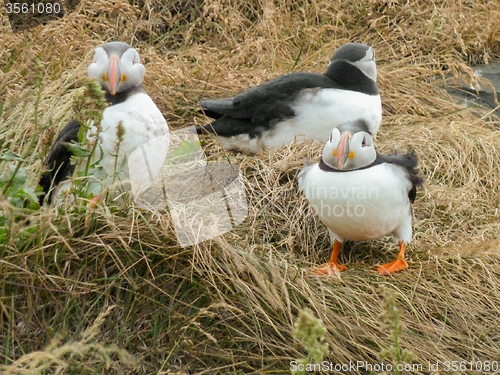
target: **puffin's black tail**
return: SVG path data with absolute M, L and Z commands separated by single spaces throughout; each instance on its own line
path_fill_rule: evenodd
M 409 178 L 412 184 L 412 188 L 409 193 L 409 198 L 411 203 L 414 203 L 416 197 L 416 193 L 417 187 L 423 186 L 424 181 L 422 177 L 420 176 L 419 172 L 421 172 L 417 169 L 418 163 L 418 157 L 413 149 L 404 156 L 408 161 L 408 165 L 406 168 L 408 172 Z
M 402 160 L 405 161 L 402 166 L 408 171 L 409 177 L 411 182 L 414 187 L 418 187 L 422 186 L 424 181 L 422 177 L 421 177 L 419 173 L 420 171 L 417 169 L 418 165 L 418 158 L 414 150 L 412 148 L 407 154 L 401 155 L 403 156 Z
M 213 135 L 214 131 L 211 124 L 206 124 L 208 125 L 196 126 L 195 126 L 197 133 L 201 135 L 201 134 L 212 133 Z
M 224 116 L 223 114 L 214 111 L 206 108 L 201 108 L 203 109 L 198 110 L 198 113 L 206 115 L 206 116 L 214 119 L 218 119 Z
M 200 100 L 199 103 L 202 108 L 201 112 L 205 114 L 205 115 L 214 119 L 218 119 L 226 115 L 235 115 L 239 110 L 234 107 L 233 98 L 223 98 L 225 99 L 205 100 Z
M 420 172 L 417 168 L 418 166 L 418 158 L 414 150 L 412 148 L 408 153 L 404 154 L 396 154 L 388 155 L 393 163 L 399 165 L 404 168 L 407 172 L 409 180 L 412 184 L 412 188 L 409 192 L 409 198 L 411 203 L 415 202 L 417 188 L 422 186 L 424 182 L 423 178 L 421 177 Z

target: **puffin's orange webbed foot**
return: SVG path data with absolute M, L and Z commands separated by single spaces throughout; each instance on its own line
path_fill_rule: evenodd
M 330 259 L 328 263 L 324 265 L 318 267 L 312 268 L 313 272 L 319 275 L 332 275 L 337 272 L 342 272 L 347 270 L 347 266 L 339 264 L 337 260 L 342 244 L 336 239 L 333 244 L 332 254 Z
M 384 275 L 388 275 L 392 273 L 404 270 L 408 267 L 408 263 L 403 259 L 397 259 L 392 262 L 377 267 L 377 270 Z
M 347 270 L 347 266 L 338 264 L 338 263 L 329 262 L 329 263 L 323 265 L 312 269 L 313 272 L 319 275 L 331 275 L 336 273 L 337 272 L 342 272 L 346 270 Z
M 380 273 L 384 275 L 388 275 L 398 271 L 402 271 L 409 267 L 408 263 L 405 261 L 404 256 L 406 247 L 406 243 L 399 241 L 400 250 L 396 258 L 394 261 L 377 267 L 377 269 Z

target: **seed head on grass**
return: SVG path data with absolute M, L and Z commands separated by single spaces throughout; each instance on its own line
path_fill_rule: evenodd
M 392 336 L 393 344 L 386 349 L 381 350 L 378 357 L 382 360 L 388 360 L 393 363 L 393 368 L 397 368 L 397 365 L 401 364 L 410 363 L 415 360 L 415 355 L 409 350 L 401 348 L 400 334 L 402 331 L 402 327 L 400 323 L 401 313 L 397 307 L 397 294 L 388 288 L 384 287 L 381 291 L 383 298 L 384 296 L 383 311 L 381 315 L 381 320 L 386 324 L 388 328 L 392 329 Z M 400 374 L 402 372 L 396 369 L 396 374 Z
M 80 78 L 74 85 L 81 88 L 83 95 L 79 95 L 77 99 L 74 100 L 73 106 L 73 110 L 75 117 L 80 123 L 85 125 L 90 122 L 93 122 L 98 127 L 102 118 L 102 113 L 108 105 L 105 98 L 105 94 L 100 85 L 96 80 L 86 76 Z
M 328 354 L 329 350 L 328 349 L 329 345 L 325 342 L 325 335 L 327 331 L 321 319 L 315 317 L 313 311 L 307 308 L 300 311 L 298 320 L 295 324 L 295 337 L 301 341 L 308 354 L 307 358 L 298 359 L 296 363 L 305 365 L 309 363 L 311 359 L 318 364 L 322 362 L 324 356 Z M 292 375 L 299 374 L 305 374 L 305 369 L 303 370 L 298 370 L 292 371 Z
M 55 374 L 73 373 L 83 370 L 81 363 L 83 359 L 94 362 L 94 367 L 108 370 L 112 370 L 137 367 L 137 362 L 135 358 L 125 350 L 115 345 L 107 345 L 97 341 L 97 337 L 105 320 L 115 306 L 110 306 L 98 316 L 92 325 L 83 332 L 80 339 L 63 343 L 61 336 L 55 339 L 43 350 L 30 353 L 23 356 L 11 364 L 6 366 L 0 366 L 1 372 L 6 375 L 40 375 L 48 373 Z

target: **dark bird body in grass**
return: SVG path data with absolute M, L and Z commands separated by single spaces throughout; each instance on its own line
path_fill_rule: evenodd
M 404 259 L 405 250 L 412 238 L 412 204 L 415 200 L 417 187 L 421 186 L 423 182 L 417 169 L 418 162 L 415 153 L 383 155 L 375 151 L 371 135 L 364 131 L 351 133 L 349 123 L 333 130 L 329 140 L 324 147 L 322 157 L 319 163 L 306 167 L 298 174 L 299 185 L 311 205 L 329 231 L 333 246 L 332 256 L 329 263 L 316 269 L 316 273 L 328 273 L 333 270 L 344 271 L 346 266 L 338 264 L 337 259 L 344 240 L 362 241 L 373 240 L 390 234 L 399 244 L 400 249 L 395 261 L 378 267 L 379 273 L 388 274 L 403 270 L 409 266 Z
M 72 152 L 68 149 L 67 144 L 77 141 L 80 128 L 80 123 L 76 120 L 72 120 L 61 130 L 44 162 L 44 166 L 49 169 L 41 175 L 39 184 L 42 188 L 43 193 L 39 197 L 39 204 L 42 205 L 47 197 L 49 203 L 52 199 L 53 190 L 51 190 L 52 186 L 58 186 L 70 176 L 74 173 L 74 166 L 71 162 Z
M 359 119 L 365 120 L 371 135 L 375 136 L 380 126 L 382 111 L 380 97 L 376 82 L 377 75 L 374 50 L 365 44 L 349 43 L 340 47 L 333 56 L 327 69 L 324 74 L 300 72 L 288 74 L 249 89 L 232 98 L 199 101 L 206 115 L 216 120 L 197 129 L 200 134 L 205 130 L 218 136 L 222 145 L 227 149 L 253 154 L 265 149 L 274 149 L 291 143 L 295 140 L 310 139 L 325 142 L 334 127 Z
M 131 153 L 147 143 L 159 139 L 163 146 L 157 150 L 160 154 L 165 153 L 168 148 L 169 140 L 168 126 L 160 111 L 145 91 L 142 85 L 145 69 L 141 63 L 137 51 L 127 44 L 120 42 L 109 42 L 96 49 L 93 62 L 88 69 L 88 76 L 98 79 L 105 94 L 108 106 L 103 112 L 99 134 L 96 126 L 92 126 L 87 135 L 87 141 L 97 140 L 96 150 L 92 156 L 92 161 L 97 162 L 102 179 L 95 193 L 99 194 L 100 188 L 109 186 L 114 181 L 145 180 L 145 172 L 142 164 L 132 165 L 129 161 L 128 166 L 116 172 L 116 165 L 121 166 Z M 39 183 L 43 190 L 38 203 L 53 203 L 54 197 L 69 189 L 71 183 L 67 180 L 73 174 L 75 166 L 71 164 L 72 153 L 68 147 L 68 143 L 77 142 L 80 125 L 77 120 L 72 120 L 61 130 L 44 162 L 47 171 L 43 173 Z

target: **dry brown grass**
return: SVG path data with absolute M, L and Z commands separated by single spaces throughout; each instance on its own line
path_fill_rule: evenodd
M 408 252 L 410 270 L 382 278 L 372 267 L 394 257 L 396 249 L 389 239 L 346 245 L 340 259 L 351 268 L 339 277 L 319 278 L 308 274 L 306 268 L 325 261 L 330 249 L 327 233 L 297 189 L 295 178 L 305 156 L 317 161 L 321 144 L 296 145 L 251 157 L 231 154 L 228 158 L 242 169 L 249 199 L 249 216 L 241 225 L 221 237 L 184 249 L 178 246 L 169 216 L 158 219 L 133 208 L 98 206 L 90 215 L 77 209 L 59 217 L 46 208 L 33 213 L 17 212 L 3 199 L 0 210 L 13 219 L 5 243 L 0 244 L 0 371 L 6 372 L 41 357 L 57 359 L 45 373 L 91 373 L 204 374 L 227 373 L 287 373 L 290 361 L 304 356 L 304 349 L 293 337 L 293 325 L 301 309 L 310 307 L 326 326 L 330 353 L 327 360 L 338 364 L 353 361 L 379 362 L 378 353 L 393 343 L 390 329 L 382 322 L 383 302 L 381 286 L 397 294 L 397 307 L 402 313 L 401 347 L 411 350 L 425 371 L 408 373 L 427 373 L 427 362 L 446 361 L 491 361 L 500 358 L 499 314 L 500 298 L 500 170 L 500 136 L 498 119 L 487 122 L 456 104 L 438 85 L 448 72 L 466 79 L 471 72 L 466 63 L 486 62 L 500 55 L 499 28 L 500 10 L 494 1 L 326 1 L 214 0 L 208 1 L 83 1 L 73 13 L 56 22 L 13 35 L 4 16 L 0 46 L 0 109 L 0 146 L 24 155 L 31 183 L 35 182 L 53 135 L 74 115 L 85 90 L 81 83 L 95 46 L 112 39 L 132 43 L 139 51 L 147 69 L 145 85 L 173 129 L 208 121 L 197 112 L 197 99 L 231 95 L 247 87 L 295 70 L 323 71 L 333 51 L 346 41 L 362 41 L 376 48 L 384 116 L 376 142 L 380 151 L 415 147 L 426 183 L 415 204 L 414 240 Z M 205 138 L 208 155 L 211 161 L 227 157 L 213 140 Z M 84 335 L 104 310 L 108 312 L 89 342 Z M 36 59 L 41 63 L 41 87 L 36 82 Z M 78 354 L 83 345 L 94 345 L 92 350 Z

